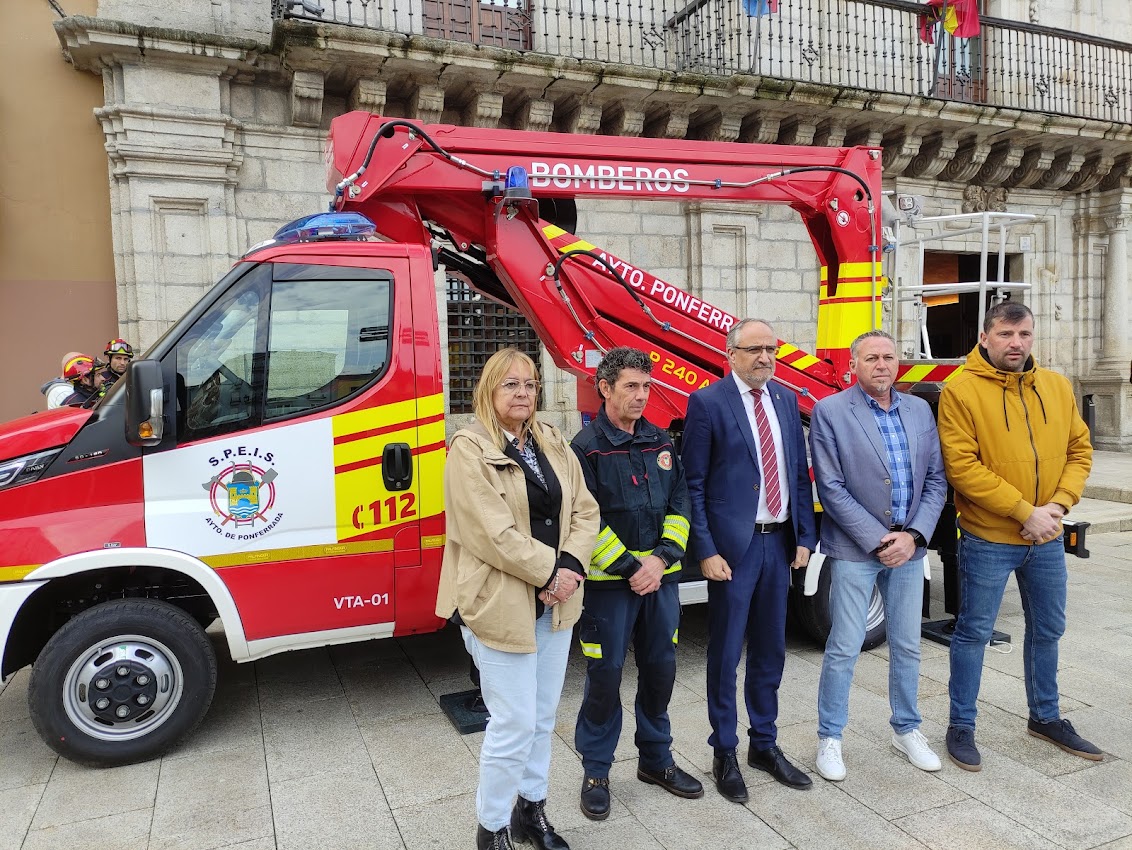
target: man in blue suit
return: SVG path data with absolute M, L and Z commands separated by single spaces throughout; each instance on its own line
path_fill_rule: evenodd
M 818 691 L 819 741 L 816 763 L 818 774 L 834 782 L 846 776 L 841 750 L 842 732 L 847 722 L 850 684 L 865 634 L 867 611 L 875 584 L 884 598 L 890 661 L 891 746 L 922 771 L 938 771 L 942 764 L 919 730 L 921 719 L 917 706 L 925 550 L 943 508 L 947 488 L 937 428 L 929 405 L 922 399 L 892 390 L 900 366 L 893 338 L 880 330 L 863 334 L 852 343 L 850 366 L 858 381 L 853 387 L 819 402 L 812 413 L 810 436 L 815 478 L 824 511 L 820 539 L 831 579 L 831 631 L 826 645 Z
M 773 380 L 779 341 L 766 321 L 746 318 L 731 328 L 726 342 L 731 374 L 690 396 L 681 451 L 691 498 L 691 529 L 688 552 L 708 581 L 709 622 L 707 684 L 714 780 L 718 791 L 730 801 L 745 802 L 749 797 L 737 760 L 736 674 L 744 643 L 748 644 L 744 691 L 749 723 L 748 764 L 771 774 L 781 783 L 800 790 L 810 787 L 811 779 L 788 761 L 777 745 L 778 692 L 785 659 L 785 618 L 791 568 L 804 568 L 816 543 L 815 521 L 804 437 L 795 394 Z

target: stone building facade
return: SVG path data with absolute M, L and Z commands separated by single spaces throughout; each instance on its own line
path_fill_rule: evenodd
M 96 17 L 68 17 L 54 24 L 66 58 L 81 73 L 101 75 L 105 102 L 95 111 L 108 152 L 115 271 L 120 329 L 144 346 L 153 340 L 247 249 L 293 218 L 325 208 L 323 142 L 330 119 L 353 108 L 418 120 L 577 133 L 819 145 L 883 145 L 886 189 L 923 198 L 923 213 L 932 217 L 995 208 L 1036 216 L 1006 233 L 1009 277 L 1033 284 L 1022 296 L 1038 315 L 1038 358 L 1072 378 L 1097 404 L 1097 445 L 1132 450 L 1132 305 L 1128 229 L 1132 216 L 1132 46 L 1110 38 L 1132 41 L 1132 10 L 1095 0 L 1039 4 L 989 0 L 983 37 L 977 44 L 948 39 L 939 51 L 915 38 L 916 6 L 901 0 L 782 0 L 778 17 L 750 18 L 737 0 L 652 1 L 603 29 L 593 0 L 476 0 L 476 40 L 444 28 L 454 0 L 408 0 L 399 6 L 368 0 L 184 0 L 176 5 L 142 0 L 100 0 Z M 818 264 L 805 232 L 787 208 L 664 203 L 580 202 L 578 232 L 594 243 L 734 313 L 770 318 L 783 338 L 809 351 L 815 346 Z M 981 235 L 968 233 L 931 252 L 936 274 L 971 280 L 970 258 L 981 250 Z M 574 383 L 552 371 L 545 406 L 575 426 Z M 890 274 L 907 282 L 917 274 L 915 251 L 906 251 Z M 807 10 L 825 15 L 824 30 L 807 31 Z M 952 306 L 966 341 L 972 338 L 971 318 Z M 865 34 L 874 40 L 867 51 L 844 46 Z M 911 324 L 919 302 L 900 309 Z M 907 351 L 919 349 L 912 323 Z

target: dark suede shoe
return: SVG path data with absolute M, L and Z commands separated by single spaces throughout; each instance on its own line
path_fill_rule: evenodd
M 717 750 L 713 760 L 713 776 L 717 789 L 722 796 L 731 801 L 738 803 L 745 803 L 748 799 L 748 792 L 738 764 L 736 750 Z
M 511 832 L 514 840 L 523 843 L 530 842 L 542 850 L 569 850 L 568 844 L 554 831 L 545 814 L 545 800 L 533 802 L 518 796 L 511 817 Z
M 597 821 L 606 819 L 610 812 L 610 796 L 608 778 L 601 778 L 585 777 L 580 796 L 580 807 L 582 812 L 587 818 Z
M 659 770 L 647 770 L 639 765 L 637 771 L 637 778 L 643 782 L 660 786 L 670 793 L 676 796 L 689 799 L 697 799 L 703 796 L 703 787 L 700 782 L 674 764 L 666 768 Z
M 949 758 L 955 765 L 965 770 L 973 772 L 981 771 L 981 756 L 975 744 L 974 730 L 960 728 L 949 726 L 946 735 L 946 742 Z
M 748 764 L 771 775 L 780 783 L 792 788 L 800 790 L 806 790 L 812 787 L 812 780 L 808 775 L 791 764 L 779 748 L 775 746 L 760 750 L 756 750 L 752 745 L 748 752 Z
M 1062 718 L 1047 722 L 1042 722 L 1031 719 L 1028 720 L 1027 729 L 1029 735 L 1048 741 L 1066 752 L 1089 760 L 1098 761 L 1104 760 L 1102 751 L 1090 742 L 1078 735 L 1069 720 Z
M 477 850 L 514 850 L 507 827 L 495 832 L 490 831 L 478 824 L 476 838 L 477 846 Z

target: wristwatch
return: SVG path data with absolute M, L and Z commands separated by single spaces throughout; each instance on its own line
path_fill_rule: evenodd
M 923 535 L 917 530 L 909 530 L 908 532 L 912 537 L 917 548 L 927 547 L 927 541 Z

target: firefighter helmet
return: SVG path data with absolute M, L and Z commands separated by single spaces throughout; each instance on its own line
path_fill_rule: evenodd
M 95 368 L 95 364 L 92 358 L 88 356 L 80 354 L 72 358 L 65 364 L 63 374 L 64 379 L 74 383 L 91 372 Z
M 103 356 L 109 357 L 115 355 L 124 355 L 132 359 L 134 353 L 131 345 L 123 339 L 117 338 L 108 342 Z

